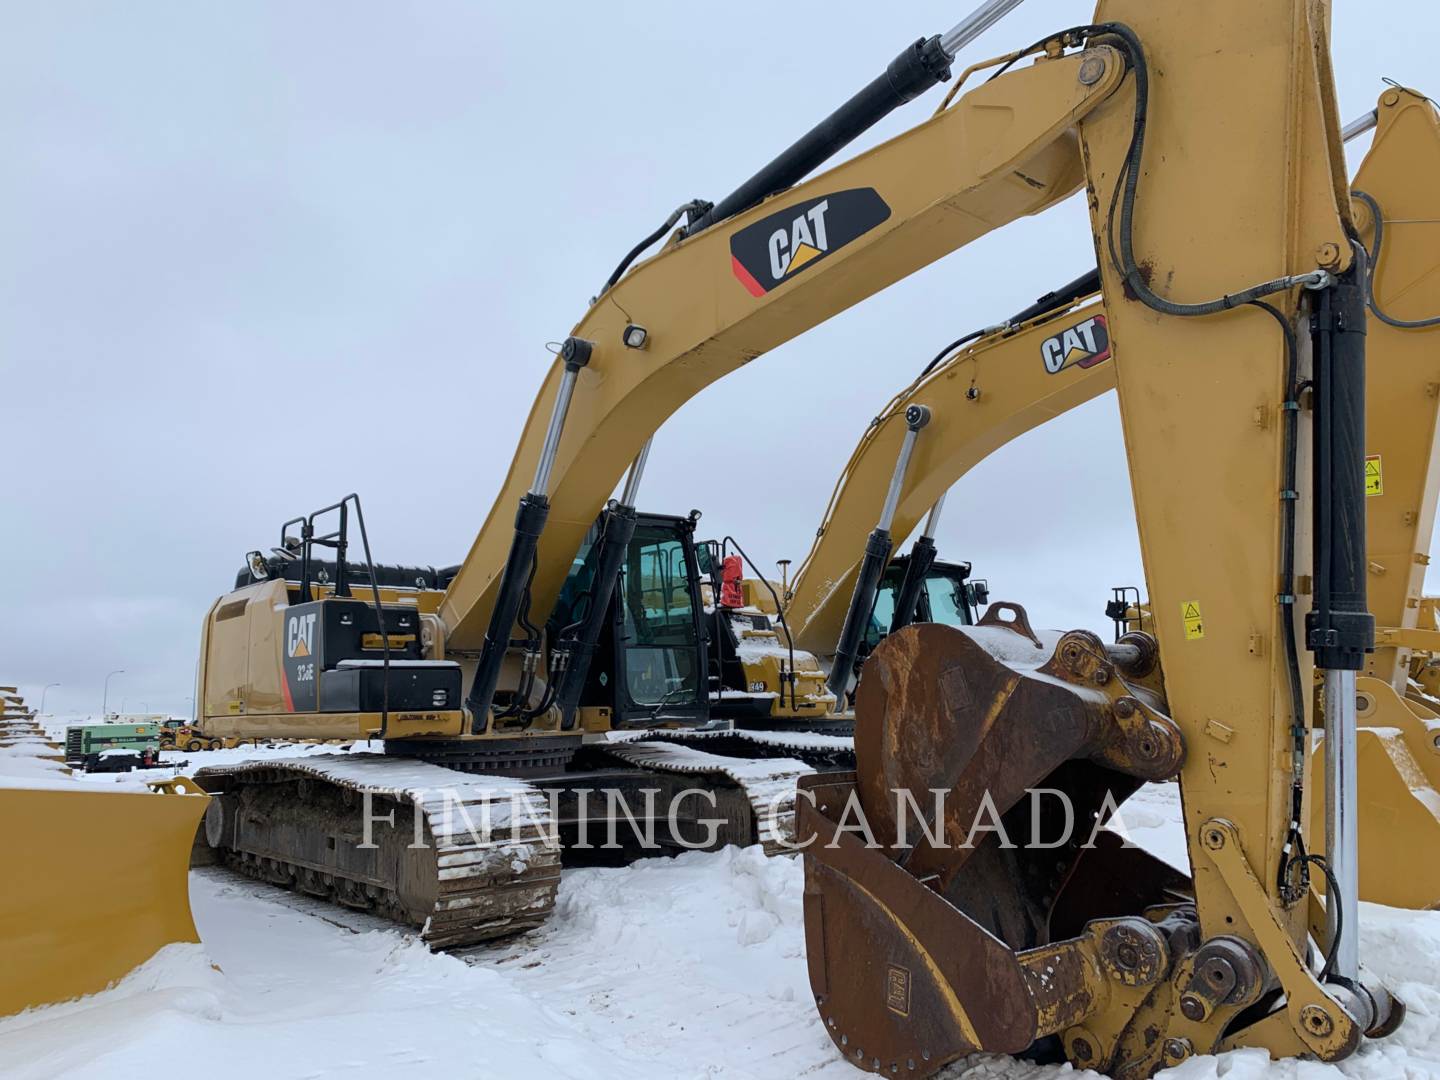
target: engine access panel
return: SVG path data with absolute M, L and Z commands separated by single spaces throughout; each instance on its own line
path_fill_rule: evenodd
M 420 619 L 418 609 L 402 606 L 383 606 L 378 613 L 374 605 L 356 598 L 331 598 L 286 607 L 281 642 L 283 670 L 288 708 L 296 712 L 377 712 L 383 709 L 424 711 L 460 708 L 461 675 L 458 663 L 421 660 Z M 389 666 L 387 671 L 384 652 L 388 638 Z

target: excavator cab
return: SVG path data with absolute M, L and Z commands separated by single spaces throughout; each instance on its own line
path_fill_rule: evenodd
M 580 708 L 610 708 L 612 726 L 619 728 L 664 725 L 696 726 L 708 722 L 707 641 L 700 587 L 700 559 L 694 539 L 694 517 L 641 513 L 620 567 L 608 617 L 579 700 Z M 599 526 L 590 532 L 576 554 L 547 628 L 552 641 L 585 615 L 599 551 Z
M 914 614 L 905 622 L 938 623 L 950 626 L 973 626 L 979 618 L 979 609 L 988 603 L 988 584 L 982 579 L 971 580 L 972 564 L 935 561 L 927 571 Z M 894 624 L 895 609 L 911 556 L 901 555 L 891 560 L 880 583 L 864 640 L 866 653 L 874 649 Z

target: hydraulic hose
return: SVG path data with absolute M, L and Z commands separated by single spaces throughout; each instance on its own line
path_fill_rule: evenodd
M 686 203 L 675 209 L 662 224 L 640 241 L 625 255 L 607 280 L 597 296 L 602 295 L 617 283 L 623 274 L 639 255 L 663 237 L 679 220 L 683 216 L 689 215 L 692 220 L 710 210 L 711 204 L 705 200 L 697 199 Z
M 1127 291 L 1151 309 L 1166 315 L 1188 317 L 1216 314 L 1298 286 L 1320 288 L 1334 280 L 1323 270 L 1275 278 L 1211 300 L 1197 303 L 1178 303 L 1162 297 L 1151 289 L 1134 253 L 1134 215 L 1148 120 L 1149 72 L 1142 45 L 1132 29 L 1122 23 L 1107 23 L 1084 28 L 1086 37 L 1111 36 L 1119 40 L 1136 79 L 1136 97 L 1131 140 L 1121 170 L 1123 182 L 1115 187 L 1107 215 L 1107 243 L 1112 264 L 1120 274 Z M 1119 241 L 1116 247 L 1115 218 L 1118 203 L 1119 213 Z
M 1440 325 L 1440 315 L 1416 320 L 1403 320 L 1391 316 L 1380 307 L 1375 297 L 1374 282 L 1379 270 L 1384 231 L 1382 210 L 1375 198 L 1366 192 L 1356 189 L 1351 192 L 1352 197 L 1362 202 L 1370 211 L 1374 224 L 1374 242 L 1369 254 L 1369 270 L 1364 279 L 1365 299 L 1369 311 L 1385 324 L 1402 329 L 1422 329 Z

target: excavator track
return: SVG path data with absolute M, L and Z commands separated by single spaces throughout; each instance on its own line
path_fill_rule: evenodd
M 736 734 L 778 735 L 783 737 L 798 736 L 801 740 L 810 735 L 817 735 L 823 738 L 853 737 L 855 728 L 853 719 L 835 719 L 815 717 L 787 722 L 781 719 L 772 718 L 757 720 L 735 720 Z
M 743 846 L 758 843 L 769 856 L 794 852 L 796 780 L 814 771 L 803 762 L 790 758 L 744 759 L 709 753 L 670 739 L 653 739 L 654 731 L 642 740 L 616 740 L 596 745 L 603 754 L 646 771 L 726 779 L 742 794 L 749 807 L 749 815 L 732 815 L 730 842 Z M 718 802 L 726 799 L 723 787 L 716 792 Z
M 221 862 L 242 873 L 414 927 L 431 948 L 449 949 L 520 933 L 541 926 L 553 909 L 560 876 L 560 851 L 544 794 L 522 781 L 497 777 L 478 777 L 420 762 L 367 753 L 239 763 L 202 769 L 194 778 L 214 798 L 205 820 L 204 838 Z
M 720 755 L 754 759 L 789 758 L 798 760 L 816 771 L 849 771 L 855 768 L 853 722 L 844 722 L 845 731 L 841 732 L 828 728 L 826 732 L 794 730 L 739 729 L 724 731 L 664 730 L 647 733 L 647 738 L 662 739 Z

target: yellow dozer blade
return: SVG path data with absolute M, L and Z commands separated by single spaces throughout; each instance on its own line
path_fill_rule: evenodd
M 0 929 L 5 959 L 0 968 L 0 1016 L 101 991 L 172 942 L 198 942 L 188 898 L 188 869 L 193 839 L 209 800 L 191 781 L 179 779 L 158 785 L 156 791 L 113 790 L 67 781 L 48 782 L 44 787 L 0 787 L 0 844 L 5 880 L 0 889 Z

